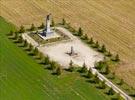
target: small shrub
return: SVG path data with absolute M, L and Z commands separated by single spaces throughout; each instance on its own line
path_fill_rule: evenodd
M 105 89 L 106 85 L 105 86 L 105 81 L 100 81 L 98 85 L 96 87 L 100 89 Z
M 109 73 L 107 77 L 109 79 L 114 79 L 115 77 L 115 73 Z
M 34 24 L 32 24 L 30 30 L 30 31 L 34 31 L 36 28 Z
M 129 95 L 133 97 L 135 97 L 135 90 L 130 90 Z
M 28 51 L 31 51 L 33 47 L 32 44 L 28 44 Z
M 66 23 L 66 21 L 63 17 L 62 21 L 62 25 L 65 25 Z
M 99 48 L 99 44 L 97 40 L 96 43 L 91 46 L 94 48 Z
M 86 40 L 88 40 L 88 38 L 87 34 L 86 34 L 82 36 L 81 39 Z
M 115 93 L 113 89 L 110 87 L 111 88 L 107 88 L 105 92 L 107 95 L 113 95 Z
M 14 33 L 12 30 L 6 35 L 13 36 L 13 32 Z
M 92 36 L 89 41 L 88 39 L 88 44 L 93 44 L 94 42 Z
M 15 41 L 18 37 L 18 34 L 16 33 L 17 32 L 13 33 L 13 38 Z
M 59 75 L 61 75 L 62 71 L 61 67 L 59 65 L 56 70 L 56 74 Z
M 75 71 L 74 70 L 73 61 L 71 60 L 69 64 L 69 66 L 68 70 L 71 72 Z
M 111 100 L 120 100 L 120 94 L 119 93 L 115 93 L 111 98 Z
M 53 70 L 55 70 L 57 67 L 58 66 L 56 62 L 52 61 L 50 63 L 50 68 Z
M 18 42 L 21 43 L 23 42 L 23 40 L 22 36 L 19 36 L 18 38 Z
M 108 74 L 109 73 L 109 69 L 108 66 L 105 66 L 101 68 L 100 72 L 103 74 Z
M 79 27 L 78 32 L 78 36 L 82 36 L 83 34 L 83 29 L 82 31 L 81 27 Z
M 87 72 L 87 67 L 85 63 L 84 63 L 82 68 L 81 68 L 80 72 L 83 73 Z
M 117 85 L 122 85 L 124 83 L 123 79 L 118 79 L 116 82 Z
M 99 79 L 97 75 L 98 74 L 96 74 L 91 77 L 93 78 L 90 78 L 90 82 L 93 83 L 99 83 Z
M 119 55 L 117 53 L 116 56 L 112 58 L 112 61 L 119 62 L 120 60 Z
M 44 62 L 46 65 L 50 63 L 50 59 L 49 56 L 45 56 Z
M 106 51 L 106 56 L 111 57 L 112 55 L 110 51 L 108 51 L 107 53 Z
M 39 27 L 39 29 L 41 29 L 45 27 L 44 23 L 42 23 Z
M 106 49 L 105 45 L 102 45 L 101 49 L 99 49 L 99 51 L 104 53 L 105 51 L 106 53 Z
M 89 78 L 93 77 L 92 71 L 90 67 L 87 74 L 87 78 Z
M 28 43 L 25 39 L 23 42 L 23 46 L 26 47 L 28 46 Z
M 95 68 L 99 70 L 100 70 L 104 67 L 108 66 L 106 62 L 105 61 L 101 61 L 96 63 L 95 64 Z
M 25 31 L 25 29 L 23 25 L 21 25 L 19 31 L 19 33 L 24 33 Z

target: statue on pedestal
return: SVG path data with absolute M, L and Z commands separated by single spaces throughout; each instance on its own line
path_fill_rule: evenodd
M 46 19 L 46 23 L 44 24 L 46 24 L 44 29 L 42 35 L 46 37 L 48 35 L 52 34 L 54 32 L 51 30 L 50 23 L 50 16 L 52 14 L 47 15 Z

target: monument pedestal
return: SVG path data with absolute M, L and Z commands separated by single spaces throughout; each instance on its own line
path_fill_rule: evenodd
M 48 16 L 47 14 L 46 21 L 45 25 L 46 23 L 46 25 L 44 29 L 41 34 L 42 36 L 46 37 L 52 35 L 54 33 L 52 29 L 51 31 L 50 22 L 50 16 L 52 14 L 49 14 Z
M 71 46 L 71 51 L 67 53 L 69 56 L 73 56 L 77 55 L 77 52 L 76 54 L 73 48 L 73 46 Z

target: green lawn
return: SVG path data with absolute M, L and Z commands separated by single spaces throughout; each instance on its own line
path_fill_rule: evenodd
M 45 69 L 34 60 L 25 53 L 27 52 L 24 51 L 19 47 L 8 39 L 6 35 L 9 31 L 9 30 L 14 29 L 14 26 L 9 23 L 7 23 L 4 19 L 0 17 L 0 100 L 109 100 L 109 99 L 102 91 L 95 88 L 94 85 L 90 84 L 91 83 L 86 82 L 84 78 L 80 77 L 79 73 L 74 73 L 64 72 L 60 77 L 52 75 L 51 76 L 51 71 Z

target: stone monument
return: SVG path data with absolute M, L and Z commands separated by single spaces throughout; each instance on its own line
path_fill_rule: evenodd
M 43 37 L 44 35 L 45 37 L 50 35 L 54 33 L 53 32 L 51 29 L 50 22 L 51 24 L 50 19 L 51 14 L 50 14 L 48 15 L 47 15 L 45 23 L 45 27 L 42 33 Z
M 72 45 L 71 48 L 70 52 L 66 53 L 70 56 L 74 56 L 78 54 L 77 53 L 76 54 Z

